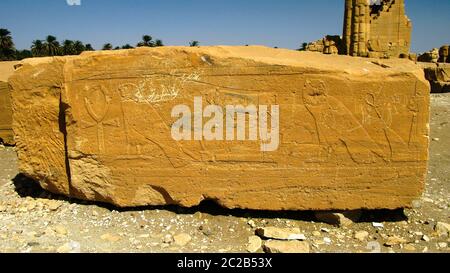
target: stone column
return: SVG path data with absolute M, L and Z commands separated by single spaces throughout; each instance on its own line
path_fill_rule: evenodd
M 345 54 L 350 56 L 350 52 L 352 40 L 352 30 L 353 10 L 353 0 L 345 0 L 345 13 L 344 18 L 343 37 Z
M 357 17 L 356 24 L 358 25 L 357 34 L 357 40 L 355 41 L 358 45 L 356 52 L 357 56 L 362 56 L 364 57 L 368 55 L 368 51 L 367 44 L 369 39 L 370 25 L 370 8 L 368 0 L 356 0 L 356 5 L 358 8 L 356 13 Z

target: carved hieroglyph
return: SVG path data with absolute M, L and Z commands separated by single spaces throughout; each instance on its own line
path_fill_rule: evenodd
M 418 67 L 405 60 L 385 64 L 344 56 L 331 56 L 262 47 L 204 47 L 200 48 L 164 47 L 123 51 L 87 53 L 77 57 L 48 59 L 26 63 L 12 78 L 14 114 L 14 128 L 17 138 L 21 171 L 40 182 L 45 188 L 81 199 L 104 201 L 121 206 L 160 205 L 171 204 L 194 206 L 206 199 L 213 200 L 226 207 L 274 210 L 313 210 L 406 207 L 422 193 L 428 160 L 429 85 Z M 213 141 L 197 140 L 175 141 L 171 136 L 171 126 L 176 120 L 170 116 L 173 107 L 180 104 L 193 106 L 195 96 L 203 98 L 203 105 L 280 105 L 280 144 L 277 151 L 261 152 L 259 141 Z

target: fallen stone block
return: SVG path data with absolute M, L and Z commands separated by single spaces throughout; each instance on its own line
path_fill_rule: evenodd
M 188 207 L 197 205 L 204 200 L 212 200 L 225 207 L 268 210 L 322 210 L 389 209 L 408 207 L 423 191 L 428 158 L 429 130 L 429 85 L 419 67 L 406 60 L 400 60 L 381 66 L 364 59 L 341 56 L 328 56 L 311 53 L 261 47 L 161 47 L 120 51 L 84 53 L 80 56 L 26 60 L 10 80 L 13 91 L 13 125 L 16 138 L 21 172 L 38 181 L 48 190 L 81 199 L 107 202 L 123 207 L 172 204 Z

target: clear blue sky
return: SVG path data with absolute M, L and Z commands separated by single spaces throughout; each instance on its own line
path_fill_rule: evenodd
M 327 34 L 342 34 L 344 0 L 169 0 L 81 0 L 81 6 L 69 6 L 65 0 L 0 0 L 0 27 L 9 29 L 13 34 L 17 49 L 29 48 L 33 39 L 42 39 L 49 34 L 55 35 L 60 40 L 66 39 L 81 40 L 86 43 L 90 43 L 98 50 L 104 43 L 109 42 L 115 46 L 127 43 L 135 45 L 144 33 L 163 40 L 166 45 L 187 45 L 190 40 L 198 40 L 203 45 L 235 45 L 256 44 L 296 49 L 303 42 L 315 41 Z M 414 25 L 412 48 L 413 52 L 422 52 L 450 42 L 450 0 L 406 0 L 407 13 Z

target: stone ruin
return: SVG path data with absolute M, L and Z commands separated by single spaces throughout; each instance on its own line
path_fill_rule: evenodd
M 423 54 L 418 57 L 418 65 L 424 68 L 425 74 L 426 79 L 430 81 L 432 93 L 446 93 L 450 92 L 450 66 L 449 45 L 444 45 L 439 49 L 435 48 L 430 51 Z
M 382 0 L 376 1 L 372 5 L 370 0 L 346 0 L 345 5 L 344 28 L 343 37 L 345 54 L 353 56 L 383 58 L 409 56 L 412 28 L 412 24 L 405 13 L 405 6 L 403 0 Z
M 250 46 L 246 47 L 166 47 L 84 53 L 78 56 L 33 59 L 25 60 L 9 81 L 12 88 L 13 121 L 20 172 L 38 182 L 49 191 L 81 199 L 105 202 L 122 207 L 169 204 L 189 207 L 197 205 L 204 200 L 212 200 L 227 208 L 267 210 L 325 210 L 390 209 L 409 207 L 423 192 L 427 170 L 429 135 L 429 83 L 425 80 L 422 69 L 408 60 L 385 60 L 382 64 L 345 56 L 328 56 L 306 52 Z M 277 150 L 266 152 L 260 150 L 261 141 L 237 141 L 225 141 L 217 137 L 206 141 L 197 125 L 208 124 L 218 130 L 224 116 L 199 115 L 194 112 L 194 129 L 186 131 L 195 139 L 175 141 L 171 134 L 175 121 L 172 111 L 179 104 L 190 110 L 198 96 L 202 97 L 200 108 L 216 105 L 223 109 L 228 105 L 241 105 L 249 109 L 253 105 L 279 106 L 279 146 Z M 238 127 L 246 120 L 244 111 L 243 120 L 230 123 Z M 193 122 L 191 117 L 182 122 Z
M 435 48 L 419 56 L 418 59 L 419 62 L 440 63 L 450 63 L 450 57 L 449 53 L 450 47 L 449 45 L 445 45 L 439 48 Z
M 333 36 L 329 35 L 324 38 L 320 40 L 310 43 L 306 46 L 306 51 L 319 52 L 325 54 L 331 54 L 336 55 L 340 53 L 339 49 L 342 48 L 342 41 L 340 36 Z
M 363 57 L 380 58 L 389 58 L 394 57 L 409 58 L 412 28 L 412 24 L 405 13 L 405 6 L 403 0 L 381 0 L 377 1 L 365 0 L 345 0 L 345 4 L 344 25 L 342 39 L 338 36 L 328 36 L 321 40 L 311 43 L 307 46 L 307 50 L 320 52 L 328 54 L 337 54 Z

